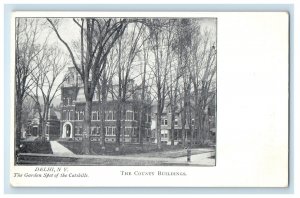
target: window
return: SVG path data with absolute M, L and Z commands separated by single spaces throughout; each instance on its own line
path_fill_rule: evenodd
M 106 131 L 106 135 L 109 136 L 115 136 L 116 128 L 117 127 L 105 127 L 107 128 Z
M 91 133 L 92 135 L 96 135 L 97 133 L 97 128 L 96 127 L 92 127 Z
M 106 120 L 115 120 L 114 116 L 114 112 L 112 111 L 107 111 L 106 114 Z
M 79 134 L 82 134 L 83 132 L 83 128 L 81 126 L 79 129 Z
M 63 110 L 63 120 L 67 120 L 68 118 L 68 112 L 65 110 Z
M 67 114 L 67 120 L 70 120 L 71 116 L 70 111 L 68 111 Z
M 195 120 L 193 118 L 191 122 L 192 122 L 192 126 L 193 125 L 195 124 Z
M 132 135 L 135 136 L 136 136 L 138 131 L 136 127 L 134 128 L 132 128 Z
M 116 128 L 114 127 L 112 127 L 112 135 L 115 136 L 116 134 Z
M 108 127 L 107 130 L 107 134 L 105 135 L 109 136 L 112 136 L 112 127 Z
M 164 121 L 164 125 L 168 125 L 168 120 L 166 118 Z
M 132 111 L 126 111 L 126 120 L 133 120 L 133 116 L 134 116 Z
M 101 129 L 101 127 L 97 127 L 96 135 L 100 135 Z
M 97 111 L 93 111 L 92 114 L 92 120 L 98 120 L 98 115 Z
M 75 120 L 79 120 L 79 114 L 80 114 L 77 110 L 75 113 Z
M 125 136 L 130 136 L 132 131 L 132 128 L 130 127 L 126 127 L 125 130 Z
M 84 111 L 80 111 L 80 113 L 79 120 L 83 120 L 84 118 Z
M 178 119 L 175 119 L 174 122 L 175 126 L 178 126 Z

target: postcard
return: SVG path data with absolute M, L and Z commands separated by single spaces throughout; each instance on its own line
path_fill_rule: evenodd
M 13 187 L 288 187 L 288 87 L 289 55 L 289 14 L 284 12 L 28 12 L 16 11 L 11 18 L 11 93 L 12 106 L 10 150 L 10 180 Z

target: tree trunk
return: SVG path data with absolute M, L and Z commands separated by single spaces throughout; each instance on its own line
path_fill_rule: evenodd
M 121 128 L 123 129 L 121 129 L 122 133 L 122 145 L 124 148 L 125 144 L 125 132 L 126 118 L 126 114 L 125 103 L 122 99 L 121 105 L 121 109 L 122 117 L 121 115 L 122 124 Z M 131 135 L 130 133 L 129 135 Z
M 145 133 L 145 124 L 147 117 L 145 117 L 145 108 L 144 104 L 141 103 L 140 106 L 141 104 L 141 110 L 139 118 L 139 143 L 142 147 L 143 145 L 143 144 Z M 143 103 L 144 99 L 144 97 L 142 100 Z
M 186 140 L 185 133 L 186 133 L 185 130 L 185 123 L 186 122 L 182 123 L 182 145 L 185 146 L 186 145 L 185 138 Z
M 145 124 L 146 120 L 144 120 L 149 118 L 147 117 L 145 118 L 146 108 L 143 103 L 145 100 L 145 92 L 146 86 L 145 88 L 146 76 L 146 69 L 147 64 L 146 62 L 148 58 L 145 52 L 145 47 L 144 50 L 144 63 L 143 74 L 142 87 L 141 104 L 140 102 L 141 108 L 140 116 L 139 131 L 139 142 L 142 147 L 143 145 L 143 140 L 145 132 Z
M 107 102 L 107 91 L 108 87 L 107 86 L 106 74 L 104 71 L 103 76 L 102 82 L 102 86 L 100 89 L 100 84 L 98 84 L 98 88 L 99 106 L 100 117 L 101 125 L 100 123 L 101 132 L 100 137 L 101 135 L 101 140 L 100 142 L 101 148 L 104 152 L 105 150 L 105 138 L 106 134 L 105 125 L 105 120 L 106 112 L 105 114 Z M 102 98 L 102 100 L 99 99 Z M 100 92 L 101 89 L 101 94 Z
M 82 153 L 85 154 L 90 154 L 90 138 L 91 124 L 91 120 L 92 102 L 92 98 L 86 100 L 85 110 L 84 123 L 84 127 L 82 143 L 83 148 Z
M 117 107 L 116 116 L 117 120 L 116 121 L 116 145 L 117 143 L 116 147 L 116 151 L 119 151 L 120 143 L 121 126 L 121 116 L 122 114 L 121 109 L 121 105 L 119 101 L 118 100 Z
M 174 137 L 175 125 L 174 121 L 175 123 L 175 112 L 174 107 L 171 107 L 171 135 L 170 133 L 171 137 L 170 136 L 171 140 L 171 145 L 174 146 Z
M 105 116 L 106 105 L 106 101 L 103 100 L 102 102 L 101 113 L 101 147 L 102 145 L 101 149 L 104 150 L 105 150 L 105 137 L 106 133 L 105 126 L 105 118 L 106 114 Z
M 18 98 L 17 97 L 16 106 L 16 110 L 15 108 L 16 114 L 16 121 L 15 138 L 15 144 L 16 148 L 19 148 L 20 144 L 21 137 L 22 123 L 22 103 L 20 99 Z
M 49 107 L 51 105 L 45 104 L 44 107 L 44 118 L 42 118 L 43 122 L 42 123 L 42 141 L 45 142 L 46 140 L 47 124 L 48 119 Z
M 161 114 L 158 110 L 157 115 L 157 146 L 160 151 L 161 148 Z

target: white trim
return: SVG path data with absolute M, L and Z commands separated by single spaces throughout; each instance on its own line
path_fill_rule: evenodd
M 71 130 L 70 133 L 70 138 L 73 138 L 74 137 L 73 132 L 73 127 L 71 123 L 71 122 L 68 121 L 63 124 L 63 129 L 62 138 L 66 138 L 66 126 L 69 125 L 70 125 Z

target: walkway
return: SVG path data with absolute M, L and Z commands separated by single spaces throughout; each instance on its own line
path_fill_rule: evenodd
M 170 161 L 170 163 L 174 163 L 178 164 L 182 163 L 187 164 L 185 163 L 192 165 L 201 165 L 214 166 L 215 164 L 215 158 L 212 158 L 212 156 L 215 156 L 215 152 L 214 151 L 212 152 L 203 153 L 201 154 L 191 155 L 191 161 L 187 163 L 187 157 L 183 157 L 175 158 L 174 160 Z
M 56 141 L 50 141 L 51 146 L 53 154 L 56 155 L 67 156 L 71 156 L 75 155 L 74 153 L 65 147 L 61 145 L 61 144 Z

